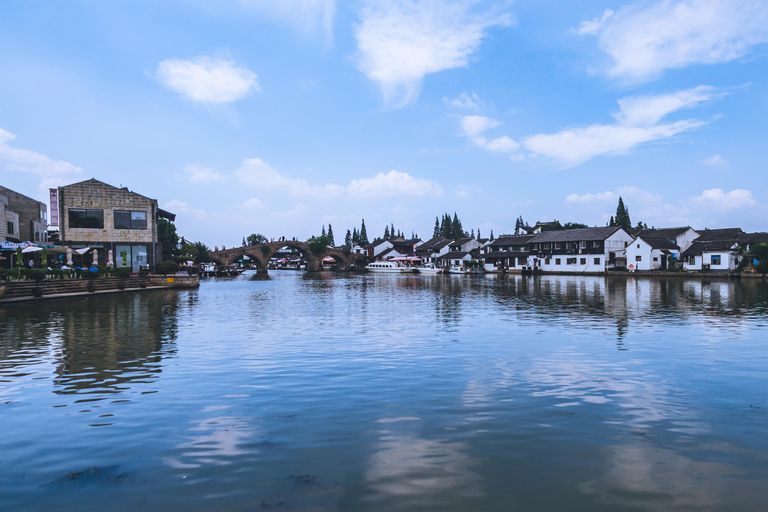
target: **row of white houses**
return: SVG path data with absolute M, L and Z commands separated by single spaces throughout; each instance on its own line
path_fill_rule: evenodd
M 697 231 L 687 226 L 674 228 L 626 230 L 620 227 L 599 227 L 579 229 L 545 231 L 540 227 L 525 235 L 501 236 L 495 240 L 466 238 L 454 241 L 439 236 L 426 241 L 397 238 L 378 241 L 365 248 L 353 247 L 358 252 L 366 251 L 371 259 L 384 260 L 399 257 L 417 255 L 424 263 L 432 262 L 439 266 L 474 264 L 481 267 L 487 272 L 515 271 L 525 269 L 534 269 L 541 272 L 574 273 L 602 273 L 612 269 L 625 269 L 631 271 L 678 270 L 720 272 L 732 272 L 740 266 L 751 245 L 755 243 L 768 242 L 768 233 L 745 233 L 739 228 L 704 230 Z

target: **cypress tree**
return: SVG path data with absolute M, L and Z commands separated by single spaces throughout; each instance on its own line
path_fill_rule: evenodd
M 480 230 L 478 227 L 477 234 L 477 240 L 480 240 L 482 238 L 481 235 Z
M 474 229 L 471 229 L 470 238 L 474 239 L 475 238 Z
M 350 231 L 351 230 L 347 230 L 345 237 L 345 245 L 351 245 L 352 241 L 352 235 Z
M 387 240 L 391 237 L 390 236 L 389 226 L 385 225 L 384 236 L 382 237 L 386 240 Z
M 452 238 L 452 226 L 451 222 L 450 217 L 447 213 L 445 213 L 443 219 L 441 227 L 441 235 L 446 238 Z
M 329 245 L 331 246 L 335 246 L 335 244 L 333 232 L 331 224 L 329 223 L 328 229 L 327 236 L 329 240 Z
M 628 210 L 625 205 L 621 196 L 620 196 L 616 212 L 615 220 L 615 224 L 625 229 L 631 229 L 632 225 L 631 224 L 630 216 Z
M 455 211 L 451 227 L 451 238 L 455 240 L 462 238 L 464 234 L 460 220 L 459 220 L 456 212 Z
M 360 237 L 358 232 L 356 228 L 353 228 L 352 238 L 352 242 L 358 245 L 362 245 L 360 243 Z
M 491 229 L 490 234 L 490 241 L 494 241 L 493 229 L 492 231 Z
M 324 224 L 322 227 L 321 236 L 325 237 L 326 236 L 326 232 Z
M 391 237 L 395 237 L 396 236 L 395 229 L 393 223 L 390 226 L 390 231 Z
M 361 229 L 359 234 L 360 244 L 364 246 L 368 245 L 369 243 L 367 235 L 366 227 L 365 226 L 364 219 L 362 219 Z
M 434 237 L 440 236 L 441 230 L 439 221 L 437 216 L 436 216 L 434 229 L 433 236 Z

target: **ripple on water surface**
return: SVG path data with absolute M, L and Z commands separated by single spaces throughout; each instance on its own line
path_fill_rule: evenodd
M 310 274 L 275 272 L 266 279 L 211 280 L 195 291 L 138 293 L 0 308 L 0 502 L 10 510 L 169 510 L 541 510 L 757 510 L 768 500 L 767 339 L 768 288 L 761 282 L 565 277 L 497 277 Z

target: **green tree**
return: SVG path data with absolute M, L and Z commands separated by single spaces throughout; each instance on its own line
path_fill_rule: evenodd
M 324 237 L 328 236 L 326 234 L 325 226 L 323 224 L 322 229 L 321 236 Z
M 764 243 L 760 243 L 752 246 L 750 249 L 749 255 L 758 262 L 755 267 L 758 273 L 764 274 L 768 273 L 768 244 Z
M 494 241 L 494 237 L 493 230 L 491 230 L 490 233 L 490 241 Z
M 615 224 L 627 230 L 631 229 L 632 225 L 630 217 L 628 210 L 623 201 L 622 197 L 620 196 L 616 212 L 615 220 Z
M 335 246 L 334 236 L 333 234 L 332 225 L 329 223 L 328 229 L 327 236 L 329 240 L 329 245 L 331 246 Z
M 320 237 L 312 237 L 309 241 L 309 248 L 312 253 L 316 255 L 319 255 L 325 252 L 330 244 L 329 238 L 325 235 L 321 235 Z
M 174 252 L 176 252 L 179 241 L 176 229 L 175 224 L 163 218 L 159 218 L 158 223 L 158 240 L 162 245 L 162 257 L 163 261 L 171 259 Z
M 350 231 L 351 230 L 347 230 L 345 237 L 345 245 L 350 246 L 352 242 L 352 235 Z
M 382 239 L 387 240 L 391 237 L 390 236 L 389 226 L 385 225 L 384 235 Z
M 566 223 L 562 225 L 562 229 L 566 230 L 575 229 L 581 229 L 590 227 L 586 224 L 571 222 L 566 222 Z
M 250 234 L 246 239 L 247 245 L 251 245 L 250 246 L 262 244 L 267 242 L 267 238 L 264 236 L 260 234 Z
M 451 238 L 455 240 L 465 237 L 466 234 L 463 229 L 461 222 L 458 217 L 455 211 L 451 226 Z
M 435 221 L 435 225 L 433 233 L 433 237 L 435 237 L 440 236 L 441 232 L 440 225 L 437 215 L 436 217 Z
M 474 229 L 471 229 L 470 236 L 470 238 L 474 239 L 475 238 Z
M 477 234 L 477 240 L 480 240 L 482 238 L 481 235 L 480 230 L 478 227 Z
M 364 219 L 362 219 L 361 228 L 359 233 L 359 237 L 360 245 L 365 246 L 367 246 L 369 243 L 366 229 Z
M 360 245 L 360 239 L 359 234 L 357 230 L 357 228 L 353 228 L 352 238 L 352 242 L 355 244 Z

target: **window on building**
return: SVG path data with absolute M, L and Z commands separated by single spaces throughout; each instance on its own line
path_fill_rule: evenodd
M 545 263 L 546 265 L 550 265 L 550 260 L 551 262 L 550 258 L 545 258 Z
M 560 258 L 556 258 L 555 261 L 555 265 L 561 265 L 561 260 Z
M 720 265 L 721 263 L 721 255 L 712 255 L 711 258 L 711 265 Z
M 569 265 L 575 265 L 577 261 L 577 258 L 567 258 L 566 264 Z
M 14 223 L 10 221 L 8 221 L 7 224 L 7 231 L 9 235 L 15 233 L 14 227 Z
M 580 258 L 580 265 L 586 265 L 587 263 L 587 258 Z
M 656 262 L 658 262 L 658 257 L 653 257 L 653 261 Z
M 100 229 L 104 229 L 103 213 L 103 209 L 69 209 L 69 225 L 70 229 L 83 228 Z
M 637 248 L 639 249 L 640 248 L 640 244 L 637 244 Z
M 599 267 L 600 263 L 600 258 L 594 258 L 594 265 L 598 265 Z
M 641 262 L 642 261 L 642 257 L 641 255 L 637 255 L 635 258 L 636 263 L 637 262 Z
M 555 243 L 554 246 L 555 249 L 561 249 L 561 244 L 559 243 Z
M 124 229 L 143 230 L 147 229 L 146 211 L 137 211 L 115 210 L 114 215 L 114 223 L 115 229 Z
M 693 255 L 689 257 L 689 264 L 694 265 L 695 265 L 695 255 L 694 257 Z
M 586 241 L 582 241 L 580 244 L 581 248 L 584 249 L 587 247 L 587 243 Z

